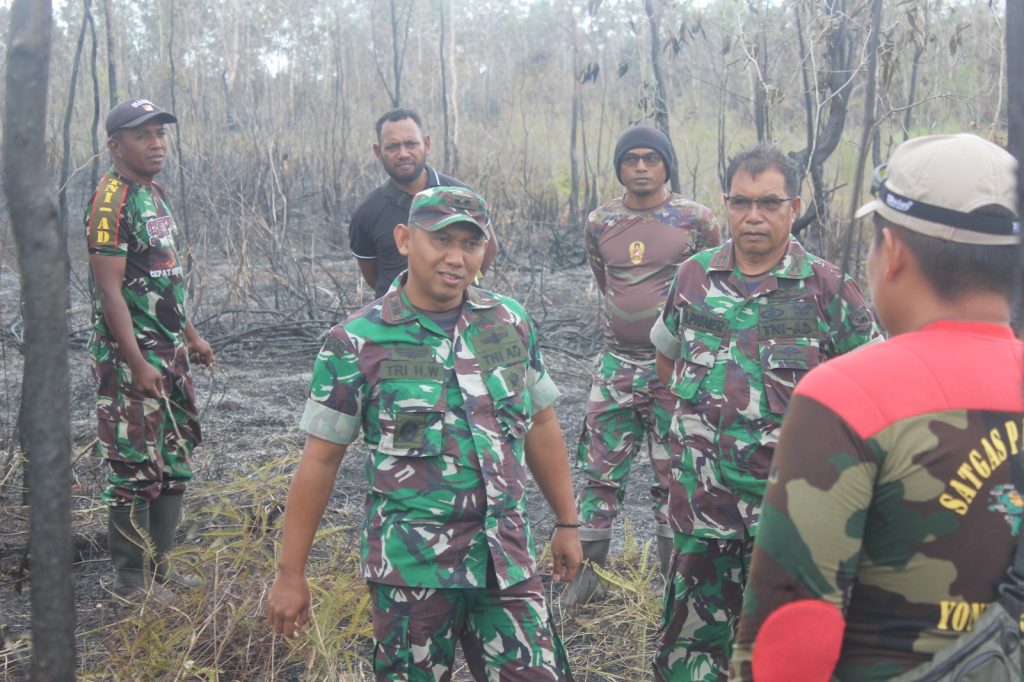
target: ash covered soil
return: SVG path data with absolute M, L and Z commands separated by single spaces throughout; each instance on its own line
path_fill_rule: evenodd
M 225 324 L 223 315 L 203 317 L 202 310 L 214 308 L 212 291 L 227 291 L 234 275 L 226 267 L 205 272 L 199 313 L 193 312 L 201 332 L 216 345 L 218 367 L 213 375 L 199 367 L 194 372 L 204 440 L 194 457 L 195 480 L 190 489 L 179 541 L 190 542 L 204 512 L 202 505 L 211 492 L 241 477 L 257 476 L 275 463 L 297 455 L 305 436 L 297 429 L 319 340 L 330 324 L 306 321 L 304 337 L 287 325 L 252 325 L 245 335 Z M 592 357 L 601 348 L 600 303 L 589 268 L 582 264 L 555 272 L 538 269 L 500 271 L 483 286 L 520 299 L 536 320 L 548 369 L 562 392 L 556 408 L 573 464 L 589 388 Z M 72 500 L 75 559 L 73 569 L 79 662 L 89 659 L 96 628 L 126 616 L 111 605 L 106 587 L 112 576 L 106 552 L 106 514 L 97 502 L 106 478 L 106 466 L 93 455 L 95 386 L 84 346 L 89 311 L 81 286 L 72 313 L 73 348 L 71 352 L 71 430 L 74 452 Z M 0 339 L 3 364 L 0 397 L 0 634 L 0 681 L 27 678 L 25 654 L 18 656 L 19 638 L 31 631 L 30 601 L 31 581 L 23 566 L 28 537 L 27 508 L 21 505 L 20 467 L 16 466 L 12 440 L 20 395 L 22 356 L 18 346 L 17 273 L 10 266 L 0 270 Z M 624 513 L 618 518 L 612 555 L 622 549 L 624 516 L 640 541 L 653 537 L 654 526 L 648 492 L 654 480 L 644 451 L 630 479 Z M 365 486 L 362 472 L 363 446 L 351 450 L 341 466 L 330 508 L 334 517 L 348 519 L 352 544 L 355 548 Z M 365 297 L 351 259 L 340 257 L 331 267 L 331 285 L 358 292 L 356 301 L 342 296 L 337 310 L 354 310 Z M 535 485 L 529 484 L 529 513 L 539 541 L 546 540 L 555 520 Z M 579 470 L 573 466 L 574 489 L 578 492 L 583 484 Z M 280 540 L 279 525 L 272 537 Z

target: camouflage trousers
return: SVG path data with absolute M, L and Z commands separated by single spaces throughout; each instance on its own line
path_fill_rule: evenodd
M 662 639 L 654 664 L 656 679 L 665 682 L 723 682 L 727 679 L 729 659 L 741 612 L 742 595 L 749 572 L 753 541 L 749 539 L 724 540 L 684 535 L 676 532 L 674 542 L 676 550 L 673 561 L 672 577 L 666 586 L 665 605 L 661 631 Z
M 534 576 L 508 588 L 451 589 L 413 588 L 369 582 L 373 614 L 374 653 L 373 659 L 376 681 L 451 681 L 455 655 L 455 642 L 460 641 L 469 671 L 477 682 L 532 682 L 572 680 L 565 651 L 551 624 L 540 577 Z
M 668 537 L 672 534 L 667 524 L 668 490 L 671 477 L 668 434 L 676 399 L 657 377 L 654 363 L 634 365 L 606 351 L 596 358 L 591 390 L 576 460 L 586 477 L 586 483 L 577 500 L 580 518 L 584 525 L 580 535 L 582 540 L 597 540 L 610 538 L 612 525 L 624 497 L 633 462 L 643 445 L 647 446 L 656 481 L 651 490 L 655 519 Z
M 132 386 L 130 369 L 108 352 L 93 357 L 93 371 L 98 384 L 97 406 L 98 438 L 97 453 L 106 459 L 110 468 L 107 487 L 102 496 L 103 502 L 108 505 L 127 504 L 137 497 L 154 501 L 163 491 L 182 492 L 193 475 L 189 459 L 194 446 L 201 441 L 201 433 L 197 420 L 194 391 L 185 348 L 145 351 L 146 360 L 163 372 L 164 400 L 145 397 Z

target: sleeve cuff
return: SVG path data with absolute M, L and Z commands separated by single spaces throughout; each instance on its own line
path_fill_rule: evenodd
M 363 255 L 356 253 L 353 250 L 352 254 L 355 258 L 365 260 L 376 260 L 378 256 L 372 255 Z
M 341 413 L 311 399 L 307 399 L 305 409 L 300 422 L 300 428 L 308 434 L 327 441 L 342 445 L 349 445 L 358 438 L 361 421 L 358 417 Z
M 531 416 L 535 415 L 541 411 L 554 404 L 560 393 L 556 385 L 549 375 L 545 372 L 536 383 L 528 388 L 532 407 Z
M 672 333 L 664 323 L 663 318 L 659 316 L 652 329 L 650 335 L 650 339 L 657 350 L 667 357 L 673 359 L 680 357 L 681 347 L 681 342 Z

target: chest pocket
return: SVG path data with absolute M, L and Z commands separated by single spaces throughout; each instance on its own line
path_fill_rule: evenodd
M 435 360 L 431 348 L 392 349 L 390 358 L 381 362 L 378 389 L 380 432 L 381 436 L 377 448 L 379 452 L 395 456 L 410 457 L 438 456 L 444 452 L 444 415 L 446 410 L 445 377 L 444 366 Z
M 515 439 L 524 438 L 532 417 L 531 403 L 526 384 L 529 357 L 525 344 L 512 325 L 499 325 L 485 331 L 473 339 L 473 347 L 486 386 L 494 405 L 494 415 L 505 437 Z
M 680 358 L 674 365 L 672 383 L 670 390 L 681 399 L 692 400 L 698 395 L 701 386 L 714 366 L 716 357 L 728 324 L 726 319 L 700 310 L 691 306 L 685 306 L 680 311 L 679 337 L 681 341 Z
M 758 323 L 759 352 L 764 381 L 764 389 L 770 412 L 783 414 L 797 384 L 808 371 L 821 363 L 822 355 L 817 307 L 813 300 L 803 299 L 763 305 L 760 309 Z

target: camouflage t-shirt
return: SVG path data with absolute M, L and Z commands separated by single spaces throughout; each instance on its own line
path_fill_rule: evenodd
M 176 249 L 177 228 L 164 191 L 156 183 L 145 185 L 125 179 L 111 169 L 104 177 L 86 209 L 84 218 L 90 254 L 121 257 L 126 259 L 122 293 L 129 311 L 140 350 L 175 348 L 185 346 L 184 331 L 186 321 L 184 280 Z M 93 289 L 93 333 L 90 347 L 94 353 L 106 353 L 102 346 L 113 347 L 114 341 L 102 312 L 98 291 Z
M 362 573 L 368 581 L 409 587 L 476 588 L 486 585 L 488 555 L 492 559 L 500 588 L 506 588 L 536 574 L 530 527 L 526 518 L 524 440 L 534 414 L 552 405 L 559 392 L 545 370 L 534 326 L 522 307 L 511 299 L 470 286 L 452 337 L 412 306 L 401 288 L 394 290 L 332 329 L 315 363 L 309 397 L 301 426 L 309 435 L 340 444 L 354 443 L 361 430 L 370 449 L 364 467 L 368 485 L 362 552 Z
M 924 662 L 971 626 L 996 596 L 995 588 L 1012 561 L 1015 539 L 1024 518 L 1024 500 L 1014 487 L 1012 471 L 1024 433 L 1022 389 L 1024 348 L 1008 327 L 993 324 L 941 321 L 831 362 L 812 372 L 797 388 L 781 434 L 767 490 L 733 661 L 733 677 L 750 680 L 751 646 L 767 615 L 795 600 L 820 599 L 840 607 L 847 621 L 835 678 L 845 681 L 884 680 Z
M 685 199 L 677 194 L 672 194 L 664 203 L 651 209 L 637 210 L 628 208 L 621 197 L 602 205 L 590 213 L 584 235 L 589 261 L 595 271 L 605 271 L 606 279 L 604 334 L 607 348 L 627 359 L 652 360 L 655 352 L 650 340 L 650 331 L 678 266 L 691 255 L 721 243 L 720 231 L 713 213 L 705 206 Z
M 674 476 L 669 490 L 670 524 L 683 534 L 727 539 L 753 536 L 778 431 L 793 388 L 809 370 L 829 358 L 857 347 L 880 335 L 856 283 L 831 264 L 808 253 L 792 238 L 783 258 L 749 295 L 739 278 L 731 241 L 692 257 L 679 268 L 662 313 L 651 332 L 651 339 L 661 353 L 675 362 L 669 389 L 679 398 L 670 429 L 683 450 L 673 458 Z

